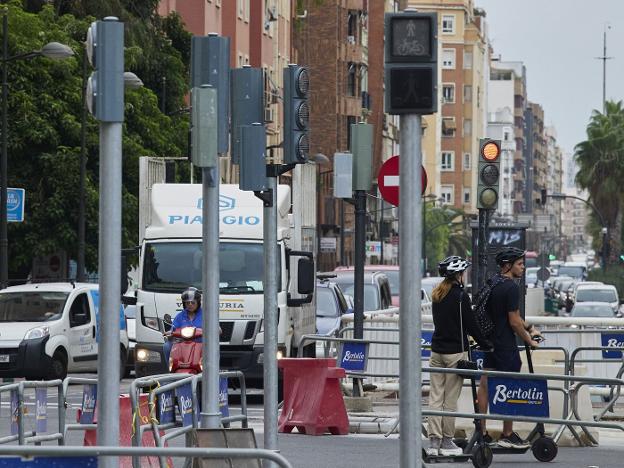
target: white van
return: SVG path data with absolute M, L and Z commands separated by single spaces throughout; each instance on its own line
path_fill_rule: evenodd
M 46 379 L 62 379 L 70 372 L 97 372 L 97 364 L 99 332 L 98 328 L 99 302 L 99 288 L 97 284 L 77 283 L 41 283 L 15 286 L 0 290 L 0 377 L 24 377 L 31 380 Z M 120 311 L 120 341 L 121 375 L 124 374 L 128 353 L 128 339 L 123 307 Z

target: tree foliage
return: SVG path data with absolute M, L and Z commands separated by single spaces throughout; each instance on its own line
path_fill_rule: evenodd
M 9 88 L 8 111 L 8 186 L 26 188 L 25 222 L 9 224 L 10 278 L 26 278 L 34 257 L 64 250 L 75 259 L 77 248 L 78 214 L 82 108 L 82 66 L 85 36 L 90 23 L 97 18 L 113 15 L 125 22 L 125 68 L 141 77 L 145 87 L 125 93 L 125 120 L 123 128 L 123 247 L 131 247 L 138 242 L 138 158 L 142 156 L 182 156 L 187 154 L 188 116 L 178 113 L 168 116 L 168 111 L 178 110 L 185 105 L 190 37 L 177 16 L 161 18 L 156 15 L 157 0 L 97 0 L 15 1 L 7 3 L 9 26 L 9 57 L 36 50 L 54 40 L 68 45 L 76 52 L 74 57 L 59 62 L 40 57 L 29 60 L 12 60 L 7 63 Z M 88 160 L 85 194 L 86 212 L 86 262 L 88 270 L 97 271 L 99 178 L 99 123 L 89 115 L 86 122 L 86 152 Z M 163 76 L 167 87 L 165 113 L 161 112 L 163 92 Z
M 608 101 L 604 113 L 594 110 L 587 128 L 587 139 L 576 145 L 575 150 L 575 158 L 580 168 L 575 180 L 578 185 L 589 192 L 590 198 L 603 218 L 609 233 L 608 238 L 609 263 L 616 263 L 621 252 L 622 232 L 623 198 L 621 188 L 621 182 L 624 175 L 624 105 L 622 101 L 618 102 Z M 591 223 L 589 227 L 596 240 L 596 228 L 592 229 Z

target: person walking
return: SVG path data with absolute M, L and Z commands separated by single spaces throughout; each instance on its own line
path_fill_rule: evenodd
M 495 284 L 492 288 L 486 308 L 494 324 L 494 331 L 492 337 L 494 351 L 490 353 L 485 353 L 483 369 L 507 372 L 519 372 L 522 365 L 517 343 L 516 336 L 533 348 L 539 345 L 533 338 L 541 333 L 531 325 L 527 325 L 520 315 L 520 287 L 516 281 L 522 278 L 525 269 L 524 262 L 525 251 L 514 247 L 505 247 L 498 252 L 495 258 L 500 271 L 499 276 L 491 279 Z M 502 434 L 497 443 L 500 447 L 522 449 L 528 448 L 530 444 L 520 438 L 518 434 L 513 431 L 513 420 L 504 420 Z M 478 404 L 480 413 L 485 414 L 488 409 L 488 399 L 487 376 L 481 376 L 478 394 Z M 487 443 L 494 443 L 486 430 L 486 423 L 485 418 L 481 424 Z
M 491 343 L 483 337 L 473 315 L 469 296 L 464 291 L 464 273 L 471 263 L 458 256 L 450 256 L 439 263 L 439 275 L 445 279 L 432 290 L 432 311 L 434 327 L 431 348 L 430 367 L 456 368 L 459 361 L 467 359 L 469 346 L 467 331 L 483 348 L 491 348 Z M 429 405 L 431 409 L 456 412 L 464 378 L 457 374 L 448 374 L 431 372 L 430 377 L 430 386 Z M 431 416 L 428 420 L 429 447 L 425 450 L 428 456 L 445 456 L 462 455 L 462 449 L 454 444 L 453 439 L 455 432 L 455 418 L 450 416 Z

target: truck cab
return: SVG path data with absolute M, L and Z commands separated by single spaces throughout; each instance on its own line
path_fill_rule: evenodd
M 70 372 L 97 372 L 97 366 L 99 331 L 98 323 L 99 311 L 99 288 L 97 284 L 79 283 L 41 283 L 15 286 L 0 290 L 0 377 L 24 377 L 31 380 L 48 379 L 62 379 Z M 121 376 L 123 376 L 128 354 L 128 341 L 125 318 L 122 309 L 119 316 L 120 324 L 120 338 Z
M 181 292 L 191 286 L 202 289 L 202 188 L 200 184 L 154 184 L 151 188 L 151 217 L 146 228 L 141 246 L 137 300 L 135 370 L 137 377 L 169 371 L 163 351 L 164 314 L 174 317 L 182 310 Z M 221 184 L 220 188 L 219 209 L 219 263 L 219 279 L 220 299 L 219 304 L 221 369 L 242 370 L 251 385 L 262 380 L 264 329 L 263 323 L 264 309 L 263 215 L 262 202 L 250 192 L 241 191 L 237 186 Z M 295 306 L 290 298 L 296 281 L 297 261 L 291 262 L 294 232 L 290 222 L 291 199 L 289 186 L 279 185 L 277 192 L 278 223 L 277 230 L 278 247 L 277 272 L 279 318 L 278 333 L 278 348 L 281 356 L 292 356 L 301 335 L 316 332 L 314 303 L 302 301 Z M 314 277 L 312 273 L 311 279 L 314 290 Z

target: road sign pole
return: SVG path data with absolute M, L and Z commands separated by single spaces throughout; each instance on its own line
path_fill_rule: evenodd
M 400 287 L 402 291 L 400 321 L 400 410 L 401 417 L 400 464 L 401 468 L 421 467 L 421 370 L 420 366 L 421 344 L 421 273 L 420 266 L 422 254 L 421 249 L 422 230 L 421 167 L 422 160 L 421 145 L 421 115 L 408 114 L 400 116 L 400 141 L 401 153 L 399 175 L 400 195 L 399 212 L 399 232 L 401 241 L 400 258 Z

